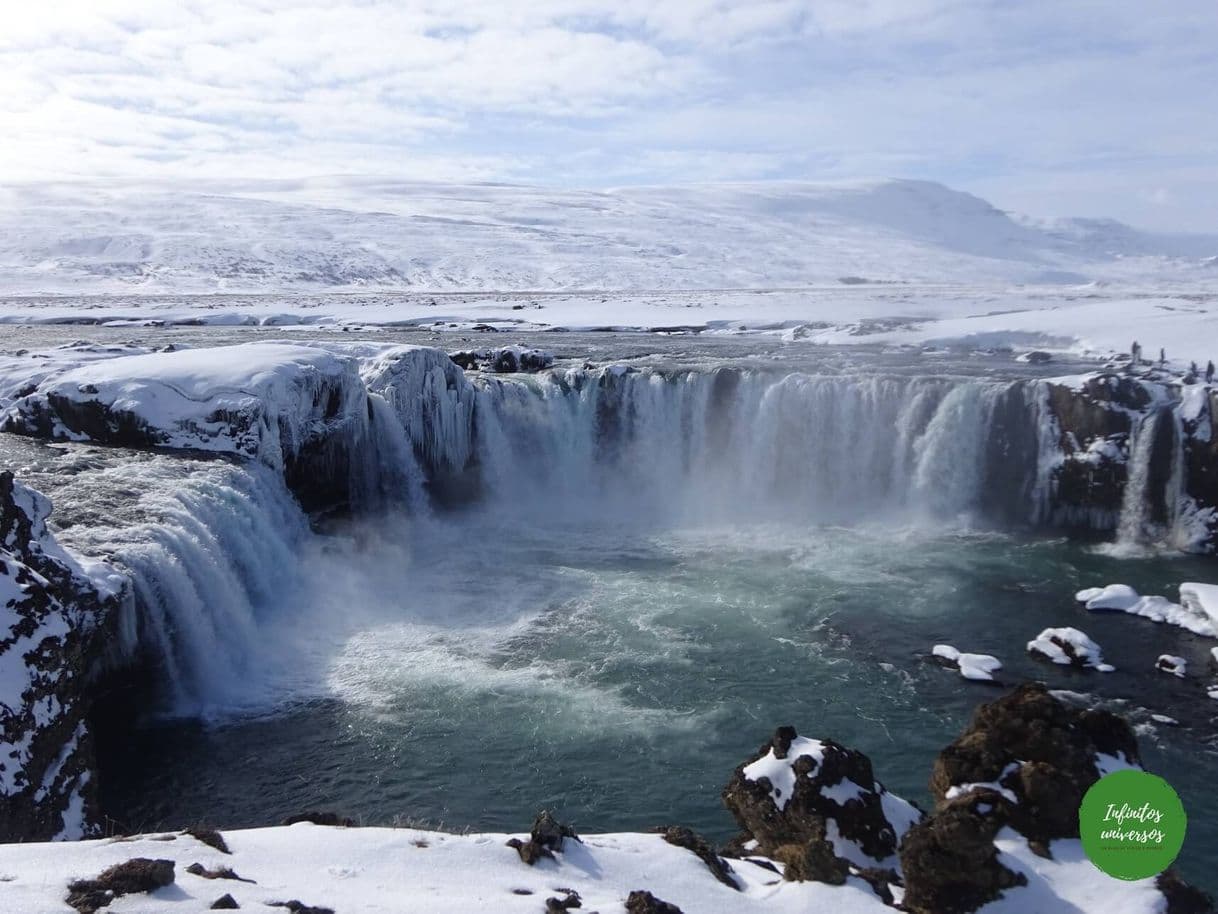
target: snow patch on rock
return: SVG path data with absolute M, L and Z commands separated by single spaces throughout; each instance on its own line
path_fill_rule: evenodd
M 951 665 L 955 665 L 963 678 L 976 681 L 994 681 L 994 674 L 1003 666 L 998 659 L 991 655 L 961 652 L 951 645 L 937 644 L 932 649 L 932 655 Z
M 1044 629 L 1035 639 L 1027 643 L 1028 652 L 1045 658 L 1056 664 L 1067 665 L 1096 670 L 1100 672 L 1112 672 L 1116 668 L 1103 662 L 1100 646 L 1080 630 L 1070 627 Z

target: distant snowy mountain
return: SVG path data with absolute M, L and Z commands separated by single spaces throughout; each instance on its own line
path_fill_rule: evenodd
M 1111 221 L 1078 219 L 1048 223 L 1010 217 L 979 198 L 931 182 L 896 180 L 819 184 L 789 182 L 577 191 L 502 185 L 447 185 L 336 178 L 260 185 L 225 194 L 84 184 L 24 185 L 0 191 L 0 295 L 57 292 L 266 292 L 358 289 L 463 290 L 646 290 L 784 288 L 843 282 L 921 282 L 1081 283 L 1093 280 L 1168 283 L 1213 278 L 1218 237 L 1151 235 Z

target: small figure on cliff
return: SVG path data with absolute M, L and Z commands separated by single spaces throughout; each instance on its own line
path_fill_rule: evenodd
M 1135 339 L 1131 346 L 1131 362 L 1134 367 L 1136 367 L 1140 364 L 1142 347 Z
M 1160 368 L 1164 368 L 1166 360 L 1165 352 L 1165 348 L 1161 347 L 1159 355 L 1158 363 Z
M 1206 383 L 1209 384 L 1213 382 L 1215 371 L 1214 361 L 1210 360 L 1207 362 L 1206 373 Z

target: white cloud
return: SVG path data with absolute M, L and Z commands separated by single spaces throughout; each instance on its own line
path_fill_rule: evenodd
M 1210 96 L 1218 78 L 1218 20 L 1211 0 L 1182 0 L 1154 9 L 1130 0 L 1063 0 L 1054 4 L 1014 4 L 993 0 L 579 0 L 43 0 L 6 9 L 0 40 L 0 170 L 9 180 L 95 176 L 228 179 L 381 172 L 400 177 L 488 178 L 589 184 L 889 173 L 934 179 L 992 193 L 1009 206 L 1072 205 L 1160 226 L 1218 229 L 1218 217 L 1196 206 L 1197 193 L 1218 164 L 1218 125 Z M 1132 176 L 1146 191 L 1128 193 Z

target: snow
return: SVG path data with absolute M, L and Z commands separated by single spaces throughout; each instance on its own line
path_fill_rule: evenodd
M 1180 585 L 1179 590 L 1182 606 L 1189 612 L 1206 618 L 1216 631 L 1218 637 L 1218 585 L 1192 582 L 1185 582 Z
M 1126 611 L 1133 607 L 1139 600 L 1139 594 L 1131 587 L 1121 584 L 1111 584 L 1101 588 L 1092 588 L 1081 591 L 1076 594 L 1076 600 L 1084 603 L 1089 610 L 1106 609 Z
M 583 835 L 583 844 L 568 840 L 555 860 L 543 860 L 532 868 L 521 862 L 503 834 L 448 834 L 407 829 L 322 827 L 304 823 L 292 826 L 223 832 L 232 854 L 227 856 L 188 836 L 167 834 L 55 844 L 0 845 L 0 910 L 44 914 L 67 910 L 63 903 L 68 881 L 95 876 L 107 867 L 139 856 L 174 860 L 176 883 L 153 893 L 122 896 L 107 909 L 118 914 L 152 914 L 170 909 L 188 914 L 206 911 L 217 897 L 230 893 L 245 910 L 267 910 L 268 903 L 293 899 L 347 914 L 429 914 L 442 910 L 537 914 L 549 896 L 563 898 L 565 888 L 580 893 L 583 910 L 622 914 L 628 892 L 642 888 L 688 912 L 795 914 L 821 910 L 858 914 L 891 912 L 861 880 L 851 878 L 845 886 L 785 881 L 771 871 L 745 861 L 730 861 L 744 890 L 737 892 L 717 882 L 699 858 L 653 834 Z M 1051 861 L 1032 854 L 1022 836 L 1003 828 L 995 841 L 1003 864 L 1028 876 L 1028 887 L 1013 889 L 980 910 L 990 913 L 1069 910 L 1110 914 L 1149 914 L 1162 911 L 1163 898 L 1151 880 L 1129 883 L 1107 877 L 1086 859 L 1077 840 L 1053 841 Z M 228 867 L 252 882 L 202 879 L 184 871 L 196 861 L 209 869 Z
M 816 761 L 816 766 L 810 774 L 815 774 L 824 760 L 825 744 L 818 740 L 797 736 L 792 742 L 785 758 L 781 759 L 777 758 L 771 746 L 766 755 L 744 767 L 743 772 L 745 778 L 751 781 L 757 781 L 764 777 L 768 779 L 771 785 L 771 796 L 776 806 L 780 811 L 784 810 L 794 792 L 795 780 L 794 764 L 797 759 L 807 755 Z
M 584 835 L 582 844 L 568 840 L 558 858 L 527 867 L 501 834 L 454 835 L 405 829 L 370 828 L 344 829 L 301 824 L 295 826 L 223 832 L 232 854 L 224 855 L 190 837 L 163 835 L 51 845 L 28 844 L 0 846 L 0 872 L 10 881 L 0 882 L 0 909 L 40 914 L 66 910 L 62 903 L 69 880 L 97 875 L 105 867 L 139 856 L 175 860 L 175 884 L 151 894 L 123 896 L 107 909 L 119 914 L 165 911 L 202 912 L 220 895 L 231 894 L 245 910 L 269 910 L 267 903 L 292 899 L 350 914 L 429 914 L 444 910 L 537 914 L 551 896 L 564 897 L 563 888 L 579 892 L 585 910 L 622 914 L 628 892 L 642 888 L 690 913 L 699 911 L 768 912 L 783 914 L 829 909 L 848 914 L 878 914 L 888 910 L 859 879 L 839 888 L 812 882 L 786 882 L 770 870 L 745 862 L 731 862 L 744 889 L 740 893 L 717 882 L 698 857 L 651 834 Z M 210 869 L 225 866 L 254 883 L 204 879 L 184 872 L 195 861 Z
M 1185 658 L 1173 655 L 1163 654 L 1158 657 L 1156 661 L 1156 669 L 1175 676 L 1179 678 L 1185 678 L 1187 669 L 1187 662 Z
M 1218 586 L 1185 583 L 1180 586 L 1181 604 L 1176 604 L 1161 596 L 1143 596 L 1126 584 L 1111 584 L 1101 588 L 1090 588 L 1079 591 L 1074 597 L 1090 611 L 1114 611 L 1147 618 L 1159 623 L 1168 623 L 1206 637 L 1218 637 Z
M 1051 860 L 1041 857 L 1032 852 L 1024 838 L 1012 829 L 1004 827 L 994 841 L 999 850 L 999 861 L 1014 872 L 1023 873 L 1028 881 L 1027 887 L 1006 892 L 1003 897 L 980 908 L 978 914 L 1030 914 L 1034 912 L 1093 912 L 1097 914 L 1141 914 L 1148 912 L 1161 913 L 1165 908 L 1163 896 L 1156 888 L 1154 878 L 1130 882 L 1114 879 L 1093 865 L 1083 851 L 1081 841 L 1074 839 L 1055 840 L 1050 843 Z
M 32 184 L 10 187 L 0 211 L 0 281 L 12 292 L 146 291 L 175 292 L 395 289 L 547 290 L 788 288 L 818 281 L 852 289 L 869 285 L 969 280 L 1085 286 L 1091 281 L 1118 282 L 1135 278 L 1203 282 L 1213 270 L 1205 263 L 1218 249 L 1218 238 L 1155 235 L 1120 226 L 1115 247 L 1113 224 L 1080 220 L 1043 224 L 1012 218 L 980 198 L 927 181 L 881 179 L 815 183 L 790 181 L 587 191 L 517 186 L 355 181 L 334 178 L 292 187 L 247 185 L 238 196 L 122 185 Z
M 1095 766 L 1101 778 L 1116 771 L 1125 770 L 1142 770 L 1140 765 L 1135 764 L 1126 757 L 1124 753 L 1116 755 L 1099 752 L 1095 754 Z
M 1003 667 L 1001 662 L 992 655 L 961 652 L 952 646 L 943 644 L 936 644 L 932 650 L 932 654 L 949 662 L 956 664 L 962 677 L 966 679 L 978 681 L 994 681 L 993 674 Z
M 336 180 L 300 185 L 289 198 L 269 187 L 234 196 L 103 187 L 28 185 L 12 190 L 0 212 L 0 294 L 0 321 L 61 321 L 144 327 L 185 322 L 224 325 L 370 326 L 408 324 L 463 331 L 480 324 L 505 329 L 695 329 L 716 333 L 780 333 L 793 342 L 994 348 L 1101 356 L 1126 351 L 1135 335 L 1152 354 L 1162 347 L 1175 367 L 1215 357 L 1218 317 L 1208 298 L 1218 292 L 1218 275 L 1207 262 L 1218 249 L 1218 238 L 1150 235 L 1121 227 L 1115 249 L 1112 225 L 1083 221 L 1044 225 L 1014 220 L 978 198 L 928 182 L 896 180 L 816 184 L 796 182 L 584 191 L 512 187 L 380 183 L 375 187 Z M 1201 386 L 1187 393 L 1189 409 L 1200 408 Z
M 99 403 L 113 413 L 132 415 L 164 447 L 229 453 L 258 458 L 275 467 L 331 418 L 325 414 L 327 394 L 335 391 L 342 399 L 337 424 L 363 417 L 365 393 L 354 362 L 321 348 L 272 342 L 219 347 L 119 356 L 76 367 L 44 381 L 36 392 L 10 405 L 7 415 L 15 415 L 28 408 L 45 407 L 54 397 L 81 404 Z M 59 437 L 81 437 L 78 433 L 61 427 Z
M 995 791 L 1003 796 L 1012 803 L 1018 803 L 1018 796 L 1010 789 L 1003 786 L 1000 782 L 1019 770 L 1022 763 L 1018 762 L 1012 762 L 1006 766 L 995 780 L 990 782 L 974 782 L 955 785 L 950 786 L 945 794 L 946 799 L 952 799 L 983 789 Z
M 1073 627 L 1046 628 L 1034 639 L 1027 644 L 1027 650 L 1031 653 L 1041 655 L 1055 664 L 1066 665 L 1076 665 L 1102 672 L 1112 672 L 1115 668 L 1103 662 L 1100 647 L 1083 632 Z M 1066 645 L 1072 649 L 1073 657 L 1067 652 Z

